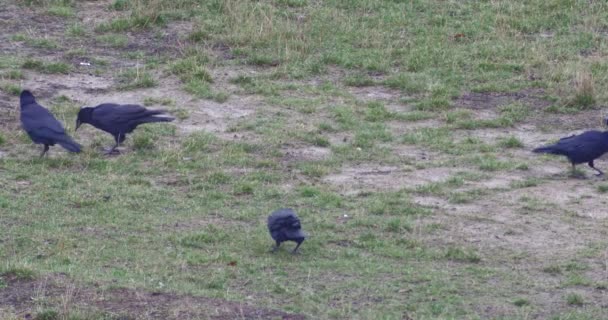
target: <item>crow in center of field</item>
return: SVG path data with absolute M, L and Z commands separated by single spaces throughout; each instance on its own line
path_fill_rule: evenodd
M 107 153 L 110 154 L 126 139 L 126 134 L 132 132 L 138 125 L 147 123 L 160 122 L 169 122 L 175 119 L 167 116 L 165 117 L 159 116 L 166 112 L 163 110 L 150 110 L 139 105 L 131 104 L 122 105 L 111 103 L 105 103 L 94 107 L 84 107 L 79 111 L 76 122 L 76 130 L 85 122 L 97 128 L 113 135 L 116 143 Z
M 576 164 L 586 163 L 592 168 L 598 172 L 598 176 L 603 175 L 603 172 L 594 166 L 594 160 L 598 158 L 608 151 L 608 131 L 605 132 L 593 130 L 584 132 L 578 135 L 573 135 L 568 137 L 562 138 L 555 144 L 537 148 L 532 151 L 536 153 L 545 153 L 566 156 L 572 165 L 573 172 Z
M 43 144 L 44 148 L 39 157 L 44 157 L 50 146 L 58 144 L 70 152 L 81 152 L 81 146 L 75 142 L 66 134 L 64 129 L 60 122 L 45 108 L 37 103 L 32 93 L 27 90 L 23 90 L 20 95 L 20 120 L 23 128 L 27 133 L 33 142 L 37 144 Z
M 291 209 L 280 209 L 275 211 L 268 217 L 267 224 L 271 237 L 276 241 L 276 245 L 272 250 L 273 253 L 278 249 L 281 243 L 287 241 L 293 241 L 297 243 L 296 247 L 292 251 L 293 254 L 297 253 L 299 247 L 305 239 L 306 235 L 302 230 L 300 221 L 295 212 Z

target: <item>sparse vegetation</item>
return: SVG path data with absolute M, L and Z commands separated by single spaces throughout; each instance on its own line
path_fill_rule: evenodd
M 71 69 L 70 65 L 66 64 L 62 62 L 46 62 L 39 60 L 31 59 L 27 59 L 22 63 L 22 68 L 27 69 L 34 70 L 42 73 L 51 74 L 68 74 Z
M 318 319 L 604 319 L 602 294 L 605 284 L 605 181 L 570 177 L 566 160 L 529 153 L 533 147 L 600 124 L 599 107 L 608 103 L 604 37 L 608 5 L 601 1 L 394 1 L 372 0 L 332 1 L 284 0 L 237 1 L 149 0 L 113 0 L 102 3 L 68 0 L 7 0 L 0 45 L 0 219 L 1 296 L 10 296 L 17 283 L 38 289 L 20 302 L 31 307 L 31 319 L 132 319 L 115 310 L 89 310 L 106 307 L 102 302 L 84 305 L 83 298 L 124 300 L 134 296 L 151 298 L 174 294 L 198 309 L 152 304 L 164 318 L 175 319 L 199 310 L 201 318 L 292 318 L 279 312 Z M 80 105 L 108 101 L 163 108 L 180 120 L 164 126 L 148 124 L 127 138 L 119 155 L 103 156 L 100 149 L 113 143 L 109 136 L 86 125 L 73 134 L 74 117 Z M 39 150 L 19 128 L 18 94 L 23 88 L 31 89 L 84 148 L 82 154 L 70 155 L 53 146 L 47 159 L 35 158 Z M 299 256 L 267 253 L 272 243 L 264 223 L 267 214 L 280 207 L 294 207 L 310 235 Z M 23 319 L 21 311 L 0 298 L 0 319 Z M 603 169 L 606 161 L 599 159 L 595 165 Z M 68 278 L 79 285 L 72 292 Z
M 141 88 L 149 88 L 157 86 L 157 82 L 150 73 L 143 68 L 133 68 L 122 71 L 117 77 L 118 79 L 118 88 L 121 90 L 131 90 Z

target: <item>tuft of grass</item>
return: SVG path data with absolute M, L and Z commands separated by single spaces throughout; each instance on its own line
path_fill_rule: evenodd
M 544 267 L 542 270 L 543 272 L 555 275 L 560 274 L 562 273 L 562 269 L 561 266 L 557 265 L 551 265 Z
M 131 90 L 141 88 L 149 88 L 157 86 L 157 82 L 150 73 L 145 70 L 145 68 L 132 68 L 120 72 L 117 76 L 118 85 L 118 89 L 123 90 Z
M 480 263 L 481 259 L 478 254 L 474 251 L 470 249 L 464 249 L 456 247 L 449 247 L 445 252 L 445 257 L 450 260 L 461 262 L 472 263 Z
M 504 148 L 523 148 L 524 146 L 523 142 L 516 137 L 514 136 L 510 136 L 508 137 L 500 138 L 498 142 L 498 146 Z
M 66 32 L 65 30 L 66 35 L 73 37 L 82 37 L 86 35 L 86 31 L 82 24 L 78 23 L 73 23 L 67 27 Z
M 20 41 L 24 42 L 28 45 L 36 48 L 47 49 L 56 49 L 60 47 L 56 40 L 48 38 L 35 38 L 22 34 L 15 34 L 10 38 L 14 41 Z
M 400 73 L 396 75 L 391 77 L 384 81 L 384 84 L 390 88 L 399 89 L 409 94 L 413 94 L 420 93 L 425 91 L 428 80 L 425 76 L 415 73 Z
M 367 104 L 365 120 L 372 122 L 379 122 L 393 118 L 393 113 L 389 112 L 382 103 L 378 102 L 371 102 Z
M 597 186 L 597 191 L 600 193 L 604 193 L 608 192 L 608 184 L 602 184 Z
M 522 298 L 517 298 L 519 299 L 515 299 L 512 303 L 516 306 L 521 307 L 528 306 L 530 305 L 530 301 L 528 299 Z
M 144 105 L 147 106 L 154 105 L 171 106 L 175 105 L 175 101 L 173 99 L 169 98 L 163 98 L 149 97 L 145 97 L 143 101 Z
M 226 92 L 218 92 L 213 90 L 208 82 L 203 81 L 198 79 L 192 79 L 186 83 L 184 90 L 189 93 L 194 95 L 200 98 L 206 99 L 210 99 L 220 103 L 227 101 L 230 95 Z
M 213 135 L 209 133 L 204 132 L 196 132 L 191 134 L 185 138 L 182 142 L 182 149 L 187 152 L 205 152 L 209 151 L 212 145 L 216 142 L 217 138 Z
M 587 109 L 595 105 L 596 100 L 595 97 L 595 88 L 593 76 L 590 72 L 585 72 L 581 71 L 576 73 L 576 77 L 574 83 L 574 96 L 569 104 L 579 109 Z
M 59 314 L 57 311 L 53 310 L 45 310 L 40 312 L 35 315 L 34 320 L 57 320 L 61 319 Z
M 127 0 L 114 0 L 110 5 L 110 7 L 112 10 L 121 11 L 127 10 L 130 6 L 130 2 Z
M 22 72 L 23 71 L 12 69 L 7 72 L 2 73 L 1 77 L 5 79 L 16 80 L 21 80 L 26 78 L 24 76 Z
M 36 272 L 28 268 L 11 268 L 7 270 L 5 270 L 2 274 L 2 276 L 6 277 L 10 277 L 21 280 L 32 280 L 36 278 Z
M 39 60 L 31 59 L 27 59 L 22 63 L 22 68 L 26 69 L 35 70 L 42 73 L 51 74 L 68 74 L 71 70 L 70 65 L 60 62 L 44 62 Z
M 21 91 L 21 87 L 19 85 L 12 83 L 3 83 L 5 84 L 0 84 L 0 90 L 10 95 L 16 96 L 20 96 L 19 95 Z
M 210 74 L 206 69 L 206 65 L 209 61 L 209 59 L 206 55 L 198 53 L 178 60 L 174 62 L 170 65 L 170 72 L 180 78 L 182 82 L 186 83 L 193 80 L 197 80 L 205 82 L 212 83 L 213 80 Z
M 343 81 L 345 85 L 349 86 L 358 87 L 362 87 L 371 86 L 375 85 L 375 81 L 368 75 L 364 73 L 355 73 L 357 74 L 352 74 L 346 77 L 345 77 Z
M 569 305 L 580 306 L 582 306 L 584 303 L 584 299 L 582 295 L 575 293 L 570 293 L 566 296 L 566 300 Z
M 127 46 L 128 44 L 128 38 L 126 35 L 118 34 L 105 34 L 103 35 L 97 36 L 96 39 L 99 43 L 105 44 L 112 47 L 118 48 L 122 48 Z
M 538 186 L 540 183 L 540 181 L 536 178 L 527 178 L 523 180 L 514 181 L 511 183 L 511 187 L 516 188 L 525 188 Z
M 47 11 L 49 14 L 61 17 L 67 18 L 71 17 L 75 15 L 73 10 L 72 7 L 65 5 L 53 5 L 48 8 Z

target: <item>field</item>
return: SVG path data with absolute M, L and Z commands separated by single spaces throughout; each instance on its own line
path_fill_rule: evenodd
M 530 150 L 571 134 L 602 127 L 608 101 L 608 5 L 605 1 L 313 0 L 0 0 L 0 319 L 74 320 L 181 319 L 608 319 L 608 182 L 583 164 L 574 175 L 566 158 L 535 155 Z M 113 144 L 112 136 L 87 125 L 74 132 L 76 114 L 81 106 L 93 106 L 103 102 L 134 103 L 165 109 L 177 118 L 173 123 L 143 125 L 127 138 L 119 155 L 105 156 L 102 149 Z M 23 89 L 32 90 L 39 102 L 51 110 L 85 151 L 72 155 L 55 145 L 44 159 L 37 158 L 42 146 L 32 144 L 19 125 L 19 93 Z M 265 226 L 267 214 L 283 206 L 296 209 L 309 236 L 298 255 L 289 254 L 290 243 L 275 254 L 268 253 L 273 243 Z M 608 161 L 600 159 L 596 167 L 608 171 Z

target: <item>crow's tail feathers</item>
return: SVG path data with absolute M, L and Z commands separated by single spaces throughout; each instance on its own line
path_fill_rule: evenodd
M 150 117 L 146 117 L 139 120 L 140 123 L 145 123 L 164 122 L 170 122 L 174 120 L 175 120 L 175 118 L 167 116 L 159 117 L 161 116 L 148 116 Z
M 81 146 L 77 143 L 72 140 L 69 136 L 65 135 L 63 139 L 57 141 L 57 143 L 67 150 L 71 152 L 73 152 L 77 153 L 81 151 Z

